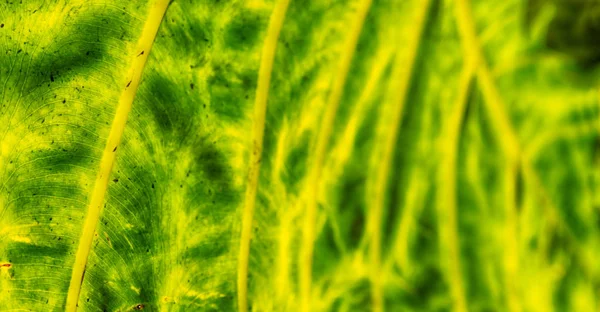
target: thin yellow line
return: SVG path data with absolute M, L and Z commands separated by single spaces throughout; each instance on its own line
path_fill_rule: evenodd
M 307 312 L 311 311 L 312 264 L 314 248 L 317 197 L 319 182 L 326 151 L 332 131 L 335 118 L 346 80 L 362 28 L 371 4 L 372 0 L 362 0 L 356 13 L 355 18 L 340 59 L 338 76 L 334 81 L 330 95 L 328 99 L 325 113 L 323 119 L 315 150 L 313 155 L 311 155 L 310 170 L 307 182 L 307 190 L 306 213 L 303 228 L 303 237 L 300 255 L 299 267 L 300 277 L 301 310 Z
M 372 287 L 371 292 L 374 312 L 380 312 L 384 310 L 384 299 L 381 280 L 381 225 L 388 179 L 396 142 L 398 135 L 407 93 L 410 85 L 410 80 L 417 57 L 418 50 L 425 26 L 430 2 L 429 0 L 423 0 L 419 8 L 420 10 L 413 24 L 412 37 L 404 44 L 409 47 L 406 59 L 397 54 L 393 74 L 390 81 L 389 90 L 392 95 L 391 101 L 392 109 L 390 113 L 392 119 L 388 122 L 385 110 L 382 117 L 386 121 L 384 127 L 391 132 L 384 140 L 383 153 L 377 162 L 381 165 L 377 171 L 373 201 L 373 205 L 369 208 L 371 225 L 369 228 L 371 240 L 370 245 L 370 252 L 372 269 L 371 274 Z
M 523 170 L 529 171 L 530 165 L 528 161 L 522 157 L 521 146 L 504 108 L 505 106 L 494 82 L 492 75 L 484 58 L 476 35 L 474 22 L 468 0 L 456 0 L 456 17 L 460 35 L 465 49 L 465 59 L 475 64 L 478 79 L 492 125 L 504 151 L 509 166 L 505 182 L 515 184 L 516 166 L 520 160 Z M 515 240 L 518 240 L 516 227 L 517 219 L 514 194 L 515 195 L 514 185 L 506 185 L 506 193 L 504 206 L 505 214 L 505 234 L 506 238 L 504 258 L 505 280 L 508 295 L 507 299 L 510 311 L 520 311 L 520 303 L 514 285 L 518 285 L 518 252 Z M 531 170 L 533 176 L 535 172 Z
M 93 237 L 102 209 L 109 179 L 115 159 L 117 148 L 120 142 L 133 101 L 141 78 L 142 72 L 160 24 L 168 6 L 170 0 L 157 0 L 149 11 L 148 19 L 144 27 L 138 43 L 132 66 L 127 77 L 129 77 L 120 98 L 107 142 L 102 157 L 99 171 L 89 205 L 73 267 L 66 305 L 66 311 L 72 312 L 76 311 L 89 253 L 93 241 Z
M 357 133 L 359 131 L 360 123 L 365 117 L 367 110 L 374 104 L 371 97 L 378 87 L 385 72 L 394 58 L 397 47 L 387 45 L 385 50 L 380 50 L 373 59 L 377 61 L 372 66 L 369 78 L 350 114 L 351 117 L 345 126 L 344 132 L 332 153 L 335 157 L 332 168 L 330 168 L 330 175 L 335 178 L 342 174 L 345 167 L 346 163 L 353 151 L 353 148 Z M 331 217 L 332 226 L 336 243 L 340 247 L 342 252 L 346 251 L 345 243 L 342 241 L 338 221 L 333 219 L 336 213 L 329 209 L 328 213 Z
M 448 271 L 448 278 L 455 311 L 467 311 L 467 308 L 460 266 L 460 250 L 458 236 L 457 214 L 456 181 L 457 150 L 461 126 L 463 121 L 463 117 L 466 107 L 469 88 L 474 75 L 474 70 L 473 63 L 466 64 L 460 80 L 460 92 L 454 110 L 449 119 L 445 137 L 441 140 L 442 146 L 442 162 L 440 166 L 438 185 L 440 185 L 440 193 L 437 199 L 437 206 L 438 222 L 440 229 L 440 239 L 442 247 L 442 258 Z
M 391 266 L 397 263 L 402 271 L 409 274 L 412 270 L 408 250 L 411 237 L 410 236 L 411 232 L 415 231 L 416 223 L 416 217 L 422 209 L 423 201 L 426 190 L 429 188 L 430 182 L 426 177 L 423 169 L 413 171 L 409 181 L 411 181 L 406 191 L 406 195 L 402 205 L 402 213 L 395 227 L 397 231 L 392 245 L 393 255 L 387 259 L 387 263 L 385 265 L 389 270 Z
M 254 108 L 253 148 L 248 176 L 248 184 L 245 196 L 240 243 L 240 251 L 238 261 L 238 274 L 237 278 L 238 294 L 238 308 L 240 312 L 246 312 L 248 309 L 248 272 L 251 236 L 253 218 L 263 145 L 266 109 L 274 58 L 278 40 L 283 23 L 285 18 L 289 0 L 279 0 L 276 5 L 270 19 L 267 35 L 263 47 Z
M 489 116 L 492 122 L 492 126 L 498 135 L 504 151 L 509 158 L 514 159 L 518 158 L 520 154 L 520 149 L 518 140 L 504 109 L 504 105 L 496 87 L 488 67 L 482 55 L 480 47 L 475 31 L 475 27 L 468 0 L 456 0 L 456 18 L 458 25 L 459 33 L 463 43 L 465 52 L 465 59 L 469 60 L 475 64 L 478 80 L 485 98 L 485 103 L 489 111 Z
M 373 66 L 367 82 L 356 104 L 353 108 L 351 113 L 351 117 L 347 124 L 341 140 L 336 147 L 333 153 L 337 157 L 332 171 L 335 175 L 339 175 L 353 150 L 348 146 L 353 146 L 357 131 L 359 131 L 360 121 L 364 119 L 366 110 L 369 108 L 371 97 L 379 84 L 384 72 L 393 58 L 395 52 L 394 48 L 389 48 L 384 50 L 380 50 L 374 59 L 378 61 Z

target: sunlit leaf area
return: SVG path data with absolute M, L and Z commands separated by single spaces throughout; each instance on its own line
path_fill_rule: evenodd
M 455 311 L 459 312 L 600 311 L 600 0 L 4 0 L 0 2 L 0 311 L 301 311 Z

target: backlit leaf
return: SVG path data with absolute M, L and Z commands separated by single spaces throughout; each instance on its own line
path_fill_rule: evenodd
M 597 311 L 600 304 L 600 236 L 600 111 L 598 87 L 598 2 L 557 0 L 500 1 L 440 0 L 273 0 L 191 1 L 34 0 L 0 2 L 0 311 L 447 311 Z

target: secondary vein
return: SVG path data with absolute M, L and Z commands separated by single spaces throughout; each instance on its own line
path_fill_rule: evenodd
M 238 308 L 240 312 L 246 312 L 248 309 L 248 300 L 247 296 L 248 290 L 248 273 L 251 235 L 253 219 L 263 146 L 265 119 L 270 82 L 278 39 L 285 18 L 288 5 L 290 0 L 279 0 L 276 5 L 270 19 L 267 35 L 263 47 L 257 87 L 254 108 L 253 146 L 249 171 L 242 218 L 242 226 L 240 242 L 240 250 L 238 260 L 238 274 L 237 278 L 238 296 Z
M 371 271 L 373 311 L 378 312 L 384 310 L 384 302 L 381 278 L 382 274 L 381 269 L 381 226 L 385 201 L 385 195 L 388 184 L 388 180 L 396 143 L 398 136 L 404 108 L 411 80 L 427 18 L 430 0 L 423 0 L 417 13 L 411 38 L 405 43 L 409 48 L 406 59 L 397 55 L 389 88 L 391 99 L 382 111 L 382 117 L 384 121 L 382 125 L 383 130 L 381 134 L 384 143 L 381 157 L 377 157 L 375 161 L 379 165 L 375 177 L 374 197 L 373 204 L 370 208 L 370 221 L 369 232 L 370 240 Z M 390 111 L 385 110 L 388 106 Z
M 465 60 L 474 64 L 477 78 L 485 99 L 485 104 L 492 122 L 493 129 L 500 142 L 506 157 L 505 188 L 504 206 L 505 220 L 504 232 L 505 236 L 505 250 L 503 262 L 505 272 L 505 284 L 508 291 L 507 301 L 510 311 L 520 311 L 520 303 L 514 285 L 518 284 L 518 250 L 516 241 L 517 237 L 517 220 L 514 183 L 519 164 L 527 171 L 534 173 L 530 168 L 530 163 L 524 158 L 520 143 L 505 110 L 505 106 L 483 55 L 476 33 L 470 6 L 467 0 L 456 0 L 456 18 L 465 53 Z
M 157 32 L 170 1 L 166 0 L 157 0 L 150 9 L 148 17 L 137 45 L 137 49 L 122 92 L 119 101 L 116 112 L 100 164 L 100 168 L 96 180 L 84 223 L 76 255 L 67 296 L 66 311 L 72 312 L 76 311 L 86 266 L 94 235 L 102 209 L 109 179 L 115 160 L 116 152 L 126 125 L 127 118 L 137 91 L 145 64 Z
M 460 262 L 460 248 L 458 236 L 457 203 L 457 174 L 456 170 L 460 132 L 463 121 L 463 117 L 467 106 L 468 94 L 474 74 L 474 64 L 468 60 L 460 80 L 458 97 L 455 107 L 450 116 L 444 131 L 445 135 L 441 138 L 441 162 L 438 177 L 438 184 L 440 188 L 440 193 L 437 199 L 437 214 L 442 257 L 447 276 L 455 311 L 467 311 L 464 287 L 462 278 Z
M 481 50 L 475 31 L 475 27 L 470 7 L 467 0 L 456 0 L 456 18 L 459 30 L 459 34 L 464 45 L 465 59 L 474 63 L 479 84 L 486 100 L 485 103 L 488 110 L 492 122 L 492 126 L 498 136 L 503 149 L 506 154 L 509 158 L 518 158 L 520 153 L 519 142 L 506 113 L 502 99 L 496 87 L 487 64 L 484 59 Z
M 307 312 L 311 311 L 311 303 L 312 265 L 314 248 L 316 215 L 317 197 L 320 179 L 325 156 L 339 104 L 350 67 L 356 48 L 366 17 L 371 5 L 372 0 L 361 0 L 342 52 L 338 70 L 338 75 L 334 81 L 330 95 L 326 104 L 326 108 L 314 152 L 310 157 L 310 171 L 307 182 L 306 205 L 306 209 L 304 221 L 299 263 L 300 283 L 301 310 Z

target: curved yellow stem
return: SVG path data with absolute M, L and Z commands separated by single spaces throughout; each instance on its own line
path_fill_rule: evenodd
M 289 0 L 279 0 L 271 16 L 267 34 L 263 47 L 254 107 L 254 111 L 253 146 L 249 171 L 248 176 L 248 184 L 246 189 L 243 214 L 242 219 L 242 228 L 240 242 L 240 249 L 238 261 L 238 274 L 237 278 L 238 296 L 238 311 L 245 312 L 248 310 L 248 273 L 251 235 L 254 210 L 260 170 L 260 164 L 262 155 L 267 102 L 275 52 L 279 36 L 285 17 Z
M 128 115 L 131 109 L 134 100 L 144 67 L 163 17 L 169 4 L 169 0 L 157 0 L 151 8 L 136 49 L 136 54 L 133 58 L 132 65 L 122 92 L 101 161 L 99 173 L 98 173 L 84 223 L 83 228 L 75 258 L 67 298 L 66 311 L 72 312 L 76 311 L 89 254 L 92 245 L 94 233 L 99 220 L 103 205 L 109 179 L 115 160 L 117 149 L 124 131 Z

